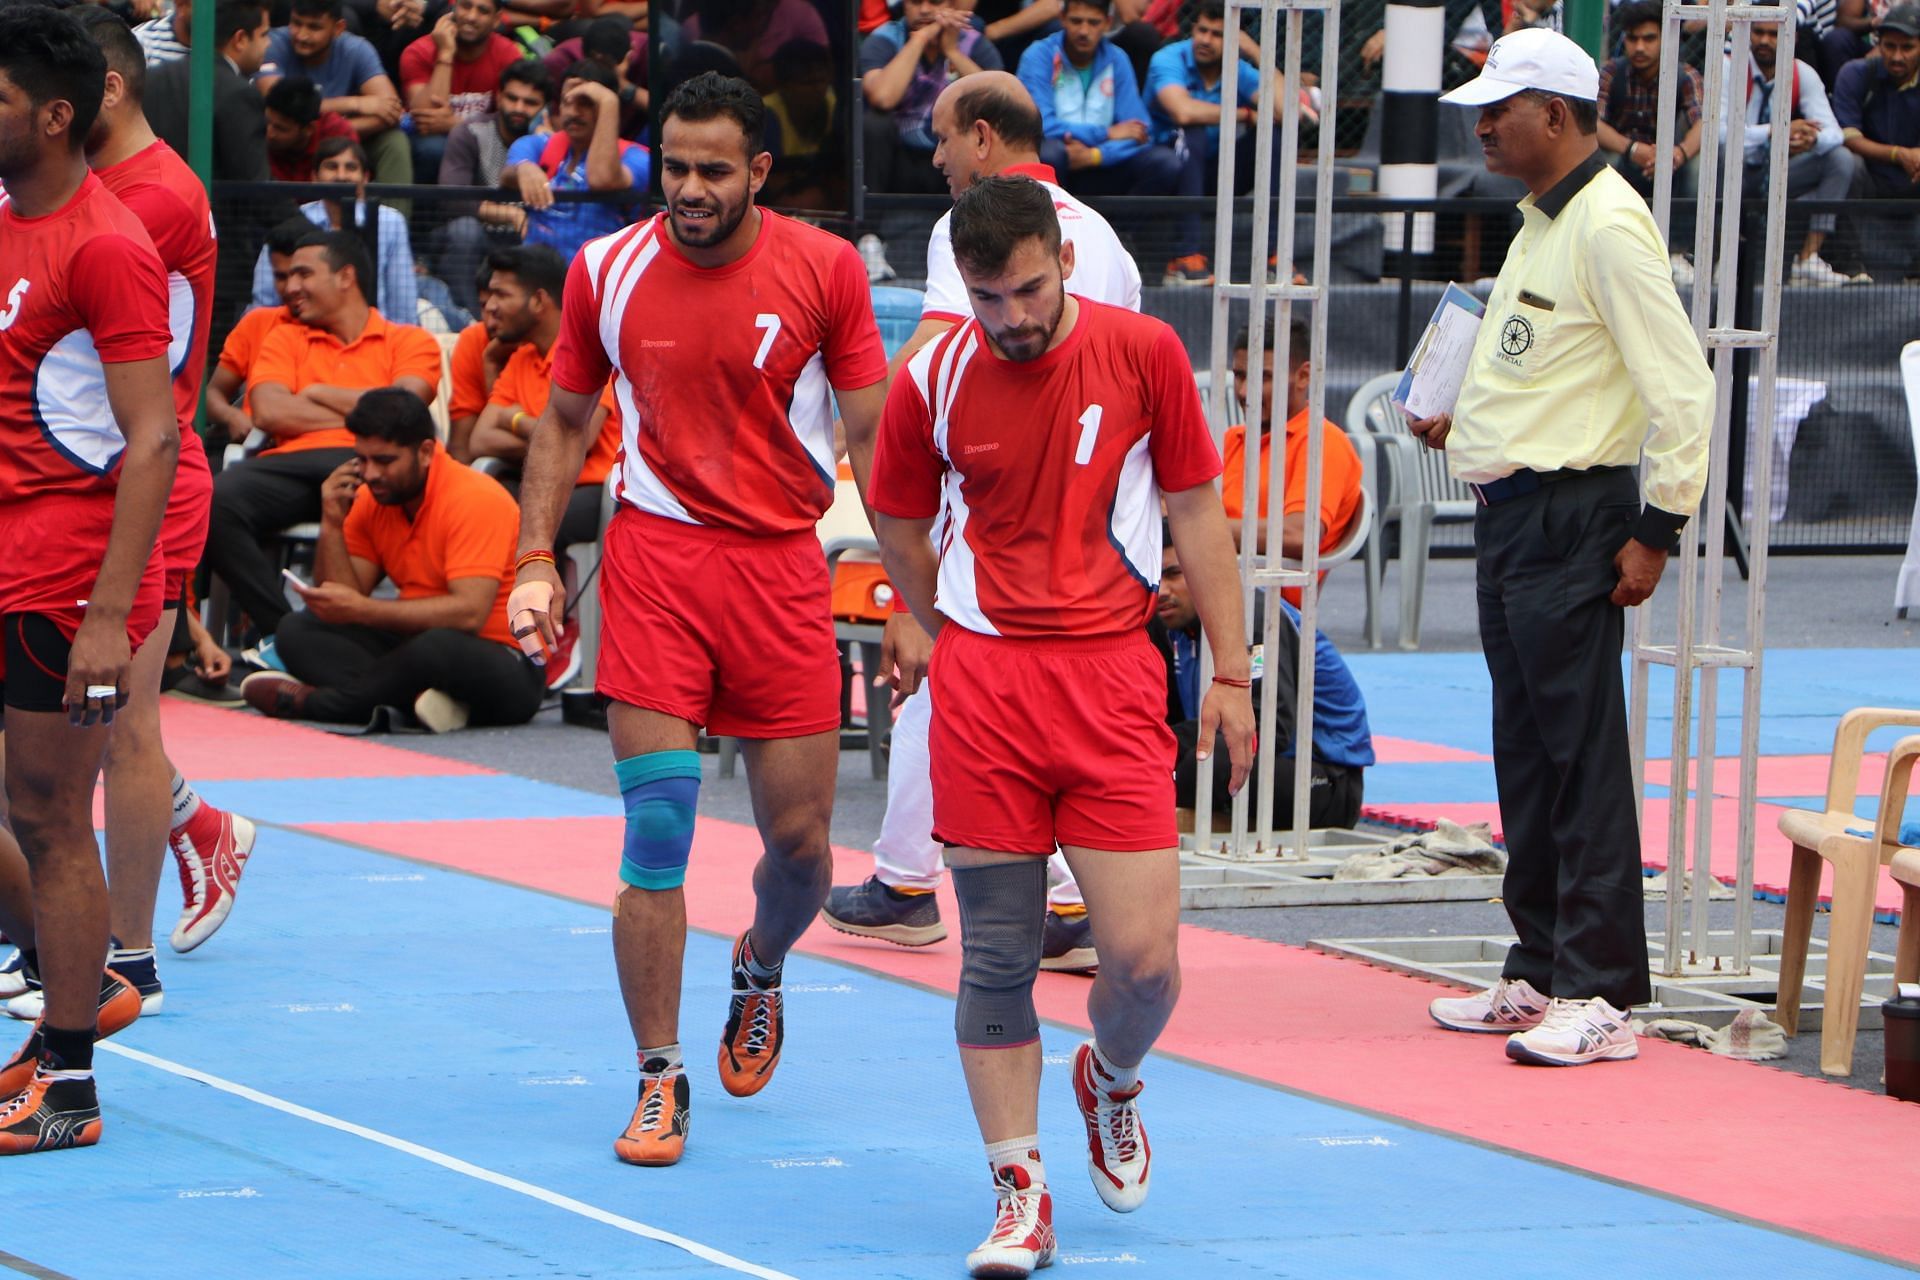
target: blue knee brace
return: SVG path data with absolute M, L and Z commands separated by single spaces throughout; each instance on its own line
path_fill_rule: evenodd
M 647 890 L 671 889 L 683 885 L 692 845 L 701 768 L 697 751 L 671 750 L 630 757 L 617 761 L 614 767 L 626 810 L 626 830 L 620 874 L 623 883 Z

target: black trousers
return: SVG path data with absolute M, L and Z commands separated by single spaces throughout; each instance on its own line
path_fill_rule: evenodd
M 337 723 L 365 724 L 379 705 L 410 708 L 417 696 L 435 688 L 468 706 L 472 726 L 525 724 L 538 711 L 545 693 L 544 672 L 514 649 L 463 631 L 440 627 L 409 636 L 359 626 L 330 624 L 302 611 L 287 614 L 277 634 L 276 648 L 292 676 L 315 687 L 306 705 L 310 718 Z
M 215 478 L 206 554 L 208 565 L 228 586 L 236 603 L 266 635 L 272 635 L 290 610 L 279 573 L 279 562 L 262 544 L 267 538 L 293 525 L 319 520 L 321 512 L 320 491 L 324 479 L 354 454 L 350 448 L 324 448 L 285 454 L 270 451 L 221 471 Z
M 1363 804 L 1364 769 L 1333 764 L 1316 758 L 1312 763 L 1310 775 L 1309 826 L 1316 829 L 1333 827 L 1350 828 L 1358 821 Z M 1182 808 L 1195 809 L 1198 768 L 1194 753 L 1198 737 L 1198 721 L 1186 721 L 1173 727 L 1178 747 L 1175 766 L 1176 805 Z M 1293 759 L 1283 758 L 1275 761 L 1274 821 L 1281 826 L 1290 826 L 1294 793 Z M 1224 735 L 1216 735 L 1213 781 L 1213 808 L 1216 813 L 1229 813 L 1234 801 L 1228 790 L 1231 772 Z M 1258 775 L 1250 776 L 1246 788 L 1250 807 L 1258 803 Z
M 1601 996 L 1620 1009 L 1650 1001 L 1639 838 L 1621 665 L 1625 612 L 1608 599 L 1618 580 L 1612 560 L 1626 541 L 1640 506 L 1634 473 L 1623 467 L 1572 477 L 1507 502 L 1479 508 L 1475 525 L 1479 622 L 1493 693 L 1493 748 L 1501 815 L 1509 856 L 1503 896 L 1519 940 L 1506 958 L 1502 976 L 1525 980 L 1546 995 L 1578 999 Z

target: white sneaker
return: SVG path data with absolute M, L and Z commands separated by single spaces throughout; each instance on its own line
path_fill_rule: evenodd
M 1671 273 L 1676 287 L 1682 289 L 1691 288 L 1695 281 L 1695 270 L 1693 265 L 1684 254 L 1670 254 Z
M 1088 1135 L 1088 1170 L 1095 1188 L 1103 1202 L 1115 1212 L 1132 1212 L 1145 1202 L 1150 1174 L 1151 1149 L 1139 1119 L 1136 1100 L 1142 1086 L 1138 1081 L 1125 1093 L 1113 1092 L 1095 1060 L 1092 1041 L 1082 1043 L 1074 1058 L 1072 1084 Z
M 1792 265 L 1788 274 L 1788 283 L 1795 286 L 1840 287 L 1849 283 L 1849 278 L 1841 274 L 1817 256 L 1797 259 Z
M 970 1277 L 1025 1277 L 1053 1263 L 1056 1243 L 1051 1221 L 1051 1200 L 1045 1186 L 1015 1185 L 1026 1181 L 1025 1171 L 1015 1165 L 1001 1171 L 995 1227 L 988 1237 L 966 1257 Z
M 465 728 L 470 720 L 468 706 L 437 689 L 429 689 L 416 698 L 413 708 L 414 715 L 429 732 L 439 734 Z
M 1626 1013 L 1611 1006 L 1604 998 L 1596 997 L 1586 1000 L 1553 999 L 1539 1027 L 1510 1036 L 1506 1048 L 1507 1056 L 1517 1062 L 1554 1066 L 1572 1066 L 1607 1060 L 1625 1060 L 1637 1057 L 1637 1041 Z
M 26 992 L 31 986 L 24 953 L 16 949 L 0 967 L 0 1000 L 10 999 Z
M 1502 978 L 1489 989 L 1469 996 L 1434 999 L 1429 1006 L 1430 1017 L 1442 1027 L 1453 1031 L 1508 1034 L 1538 1026 L 1546 1014 L 1550 1001 L 1524 981 Z
M 44 1012 L 44 992 L 39 986 L 35 986 L 23 993 L 6 1000 L 2 1007 L 8 1016 L 20 1021 L 37 1022 Z
M 884 241 L 876 234 L 868 233 L 859 238 L 856 246 L 866 268 L 870 284 L 889 281 L 897 278 L 897 273 L 886 258 Z

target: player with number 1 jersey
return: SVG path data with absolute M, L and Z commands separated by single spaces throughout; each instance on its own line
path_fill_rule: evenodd
M 635 1165 L 674 1164 L 684 1149 L 689 1093 L 677 1028 L 685 931 L 684 883 L 701 774 L 698 732 L 742 738 L 764 854 L 755 872 L 755 919 L 732 948 L 732 996 L 717 1059 L 722 1085 L 737 1097 L 756 1093 L 770 1081 L 784 1044 L 780 965 L 825 899 L 832 862 L 827 838 L 837 766 L 840 678 L 825 560 L 813 527 L 834 499 L 836 397 L 854 475 L 863 487 L 884 393 L 885 362 L 860 257 L 844 240 L 753 205 L 771 167 L 762 101 L 746 82 L 706 72 L 676 87 L 660 110 L 664 214 L 585 245 L 571 267 L 553 363 L 554 394 L 528 448 L 518 580 L 508 606 L 510 626 L 531 655 L 550 644 L 563 595 L 550 541 L 584 452 L 590 413 L 611 376 L 625 436 L 614 487 L 619 506 L 603 542 L 598 690 L 606 697 L 616 772 L 628 817 L 614 930 L 616 961 L 641 1068 L 639 1101 L 615 1154 Z

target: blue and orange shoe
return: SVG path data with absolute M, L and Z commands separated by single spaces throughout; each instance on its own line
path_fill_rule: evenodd
M 766 1086 L 778 1064 L 784 1037 L 783 1002 L 777 976 L 764 986 L 747 971 L 744 958 L 748 935 L 744 932 L 737 940 L 732 954 L 732 993 L 728 1018 L 718 1054 L 719 1075 L 724 1088 L 735 1097 L 752 1096 Z
M 36 1068 L 25 1088 L 0 1105 L 0 1157 L 95 1145 L 100 1139 L 103 1125 L 92 1075 L 74 1078 Z
M 615 1153 L 622 1162 L 643 1166 L 665 1166 L 677 1163 L 683 1154 L 690 1116 L 690 1089 L 684 1070 L 668 1073 L 642 1074 L 636 1108 L 627 1128 L 614 1142 Z

